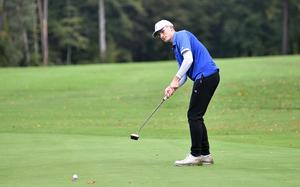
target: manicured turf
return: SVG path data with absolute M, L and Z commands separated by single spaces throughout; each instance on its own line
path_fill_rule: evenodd
M 207 186 L 279 186 L 299 186 L 300 162 L 299 158 L 300 152 L 299 148 L 276 147 L 241 143 L 231 143 L 220 141 L 212 141 L 216 163 L 214 166 L 174 167 L 172 161 L 185 155 L 188 141 L 182 140 L 145 138 L 138 142 L 134 142 L 125 137 L 111 137 L 76 135 L 38 134 L 11 134 L 3 133 L 0 138 L 2 151 L 1 158 L 1 177 L 0 186 L 12 187 L 21 186 L 73 186 L 85 186 L 93 181 L 99 186 L 181 186 L 201 184 Z M 79 174 L 79 180 L 75 182 L 70 181 L 73 173 Z
M 165 103 L 143 131 L 139 141 L 129 140 L 129 134 L 134 132 L 159 102 L 163 95 L 163 89 L 170 81 L 177 69 L 175 62 L 76 66 L 41 68 L 10 68 L 0 69 L 0 187 L 61 186 L 172 186 L 299 186 L 300 160 L 300 72 L 300 56 L 286 56 L 284 57 L 273 57 L 222 59 L 215 60 L 221 69 L 221 82 L 205 118 L 211 141 L 211 148 L 216 164 L 208 167 L 173 167 L 174 160 L 181 159 L 189 152 L 189 134 L 186 122 L 186 110 L 188 106 L 191 85 L 190 81 Z M 75 173 L 79 175 L 78 182 L 71 182 L 71 176 Z

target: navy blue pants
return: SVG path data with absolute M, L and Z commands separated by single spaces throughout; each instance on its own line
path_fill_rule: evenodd
M 210 154 L 209 148 L 209 144 L 207 130 L 204 121 L 203 117 L 205 113 L 213 95 L 219 83 L 220 79 L 219 72 L 217 72 L 207 77 L 203 77 L 195 81 L 193 86 L 193 90 L 191 95 L 189 108 L 187 116 L 188 116 L 188 120 L 190 129 L 191 143 L 191 154 L 194 156 L 206 155 Z

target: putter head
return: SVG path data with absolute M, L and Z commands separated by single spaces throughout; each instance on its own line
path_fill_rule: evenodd
M 130 137 L 132 140 L 138 140 L 139 139 L 139 135 L 137 134 L 131 134 Z

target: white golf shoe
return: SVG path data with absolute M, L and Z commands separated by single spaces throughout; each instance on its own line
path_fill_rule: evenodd
M 202 155 L 199 157 L 203 165 L 209 165 L 214 163 L 214 161 L 211 155 L 210 154 L 208 155 Z
M 202 163 L 200 157 L 202 156 L 196 157 L 192 155 L 190 153 L 185 159 L 181 160 L 175 161 L 175 166 L 189 166 L 198 165 L 202 165 Z

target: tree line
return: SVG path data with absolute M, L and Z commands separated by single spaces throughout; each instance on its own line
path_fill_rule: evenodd
M 149 61 L 173 59 L 173 55 L 170 46 L 152 38 L 152 34 L 155 22 L 161 19 L 167 19 L 174 23 L 176 30 L 186 29 L 192 32 L 205 44 L 213 57 L 259 56 L 263 55 L 300 54 L 300 0 L 294 0 L 207 0 L 172 0 L 168 1 L 150 0 L 30 0 L 0 0 L 0 66 L 35 66 L 46 65 L 100 63 L 139 61 Z

